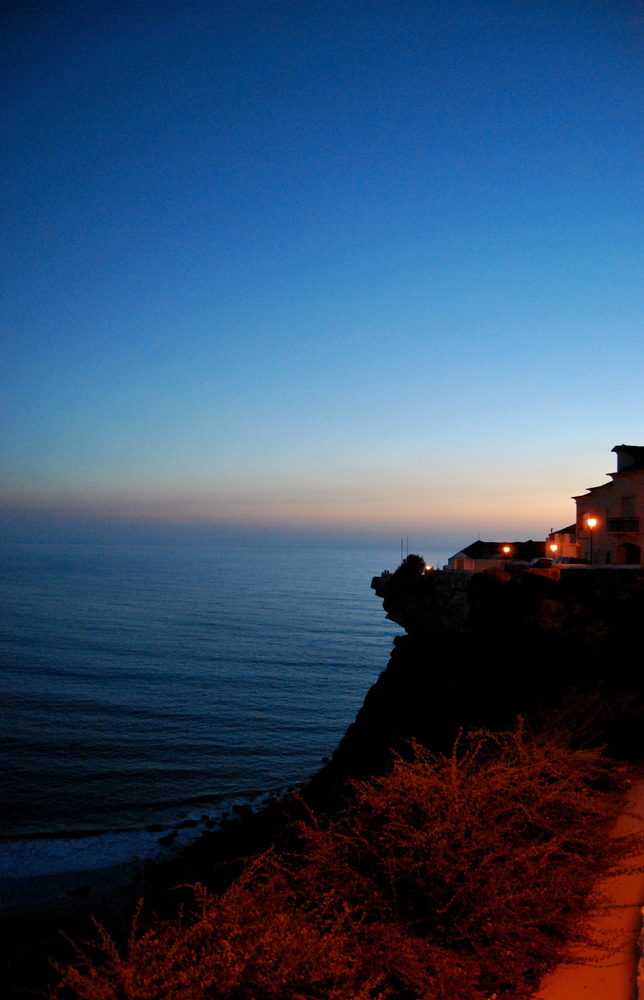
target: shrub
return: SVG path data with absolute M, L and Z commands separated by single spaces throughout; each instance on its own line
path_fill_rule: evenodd
M 425 560 L 421 555 L 413 554 L 409 554 L 395 571 L 394 575 L 399 576 L 415 576 L 424 573 L 425 569 Z
M 606 837 L 606 820 L 613 815 L 612 798 L 596 789 L 606 786 L 612 769 L 596 750 L 573 750 L 559 739 L 530 737 L 520 728 L 509 734 L 476 733 L 462 739 L 450 757 L 435 756 L 414 742 L 406 759 L 396 755 L 389 775 L 355 783 L 347 806 L 332 818 L 311 816 L 299 829 L 301 850 L 289 856 L 263 855 L 218 899 L 196 887 L 194 913 L 139 930 L 136 925 L 122 954 L 99 925 L 99 946 L 105 962 L 98 966 L 90 953 L 79 951 L 76 962 L 63 971 L 57 998 L 72 996 L 86 1000 L 314 1000 L 452 999 L 521 996 L 559 955 L 564 938 L 574 930 L 574 915 L 600 866 L 609 863 L 617 845 Z
M 195 886 L 195 908 L 190 916 L 164 921 L 141 931 L 135 921 L 126 947 L 121 954 L 102 924 L 97 924 L 98 940 L 76 950 L 76 961 L 64 970 L 55 997 L 75 996 L 81 1000 L 204 1000 L 215 997 L 236 1000 L 276 1000 L 317 997 L 332 1000 L 373 1000 L 378 983 L 365 977 L 355 959 L 355 940 L 339 918 L 329 923 L 312 909 L 296 905 L 292 890 L 269 858 L 263 857 L 217 900 L 200 886 Z M 97 964 L 94 956 L 97 950 L 102 953 L 102 964 Z
M 571 932 L 570 916 L 576 912 L 600 864 L 608 861 L 615 846 L 607 840 L 605 825 L 613 810 L 607 798 L 592 788 L 613 769 L 596 750 L 572 750 L 563 742 L 527 739 L 522 727 L 510 734 L 473 733 L 450 757 L 435 757 L 418 744 L 412 744 L 412 761 L 396 756 L 390 774 L 354 785 L 355 802 L 332 823 L 308 829 L 308 863 L 302 875 L 311 893 L 322 882 L 335 903 L 360 911 L 365 924 L 388 924 L 409 937 L 440 945 L 443 962 L 445 948 L 472 971 L 484 991 L 534 977 L 558 956 L 563 936 Z M 428 974 L 440 997 L 442 976 L 448 965 L 424 970 L 422 982 L 408 984 L 415 989 L 427 988 Z M 396 970 L 400 979 L 407 979 L 405 969 Z

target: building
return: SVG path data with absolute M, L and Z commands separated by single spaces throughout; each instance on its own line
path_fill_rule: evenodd
M 617 454 L 617 471 L 609 474 L 611 481 L 600 486 L 588 488 L 588 493 L 574 497 L 577 506 L 576 533 L 581 555 L 594 565 L 619 564 L 641 565 L 644 540 L 640 526 L 644 524 L 644 447 L 621 444 L 611 450 Z
M 466 570 L 478 572 L 492 567 L 502 567 L 505 562 L 512 561 L 529 562 L 534 559 L 544 557 L 545 553 L 545 542 L 529 540 L 524 542 L 486 542 L 479 539 L 449 558 L 446 568 L 450 570 Z
M 577 538 L 576 531 L 576 523 L 549 533 L 546 539 L 546 554 L 549 558 L 554 559 L 565 557 L 569 557 L 578 558 L 580 554 L 579 550 L 580 548 Z

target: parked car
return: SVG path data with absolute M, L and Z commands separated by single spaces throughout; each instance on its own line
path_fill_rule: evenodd
M 555 559 L 553 565 L 590 565 L 589 561 L 585 559 L 581 558 L 573 557 L 560 557 Z

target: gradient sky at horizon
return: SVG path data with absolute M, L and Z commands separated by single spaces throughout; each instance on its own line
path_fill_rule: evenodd
M 644 17 L 639 2 L 384 0 L 189 2 L 10 2 L 2 28 L 3 217 L 1 537 L 86 537 L 100 537 L 101 524 L 192 528 L 442 538 L 465 544 L 477 537 L 538 537 L 574 519 L 571 498 L 615 469 L 613 444 L 644 444 L 642 127 Z

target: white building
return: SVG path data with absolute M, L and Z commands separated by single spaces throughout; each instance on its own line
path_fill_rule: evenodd
M 611 450 L 617 454 L 617 471 L 609 474 L 611 481 L 596 487 L 589 488 L 587 493 L 573 498 L 577 506 L 576 533 L 580 555 L 596 565 L 617 564 L 641 564 L 644 540 L 641 528 L 644 523 L 644 447 L 621 444 Z

